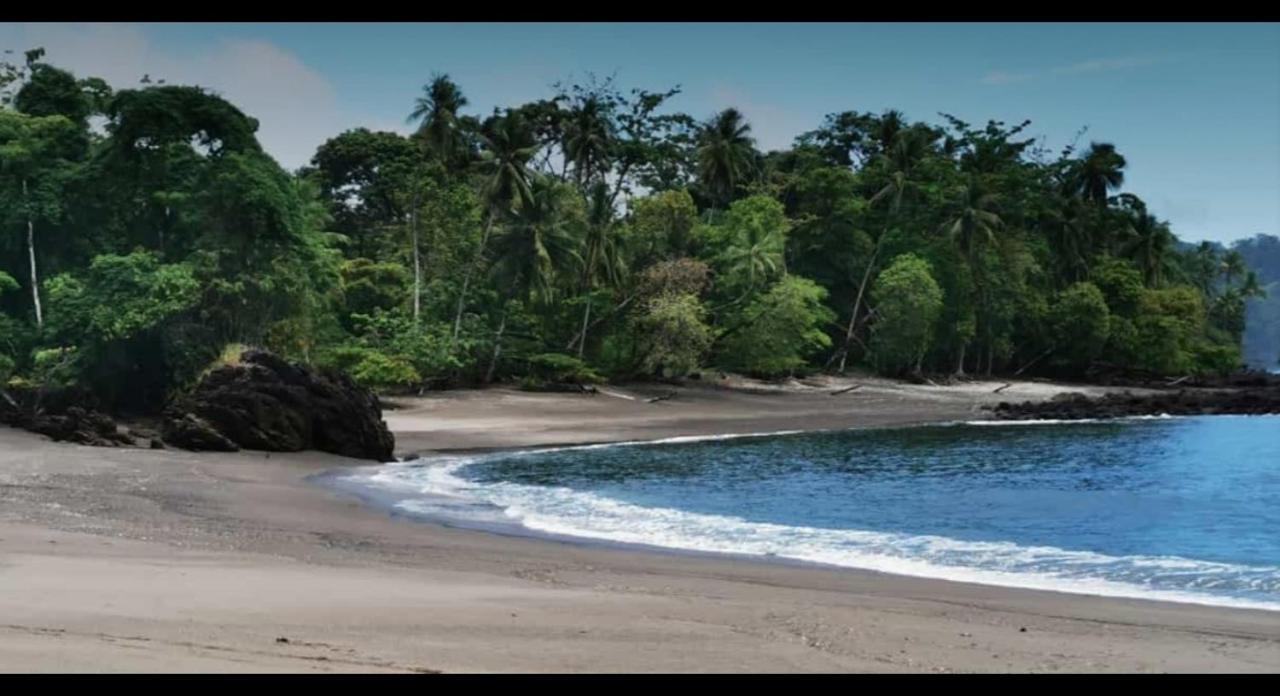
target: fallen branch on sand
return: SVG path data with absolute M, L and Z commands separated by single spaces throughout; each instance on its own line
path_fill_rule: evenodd
M 646 400 L 647 403 L 654 403 L 671 399 L 676 396 L 676 391 L 670 391 L 669 393 L 656 397 L 651 398 Z
M 851 386 L 831 392 L 830 393 L 831 396 L 839 395 L 853 391 L 858 389 L 862 387 L 862 384 L 856 384 Z
M 1005 383 L 1005 384 L 997 388 L 993 392 L 995 395 L 1010 387 L 1013 383 Z

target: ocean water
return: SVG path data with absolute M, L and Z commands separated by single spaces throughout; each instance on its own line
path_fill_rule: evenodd
M 400 511 L 476 526 L 512 525 L 531 532 L 696 551 L 728 553 L 1008 586 L 1280 610 L 1280 417 L 1213 416 L 1090 422 L 983 422 L 891 429 L 666 440 L 428 459 L 387 465 L 361 477 L 361 484 L 396 492 Z

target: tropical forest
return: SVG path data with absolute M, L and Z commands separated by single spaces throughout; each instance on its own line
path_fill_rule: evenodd
M 126 90 L 58 68 L 38 48 L 0 67 L 0 388 L 11 402 L 21 393 L 73 390 L 112 412 L 155 413 L 222 361 L 250 346 L 350 378 L 384 394 L 503 383 L 534 390 L 613 381 L 709 380 L 726 373 L 765 379 L 858 372 L 936 383 L 995 375 L 1087 381 L 1122 376 L 1169 378 L 1232 373 L 1246 363 L 1274 367 L 1280 314 L 1266 291 L 1277 292 L 1280 240 L 1265 235 L 1227 247 L 1183 241 L 1125 182 L 1124 144 L 1095 140 L 1084 126 L 1073 142 L 1047 144 L 1030 121 L 971 123 L 948 114 L 834 112 L 783 150 L 761 152 L 752 136 L 752 115 L 732 108 L 712 114 L 680 113 L 678 86 L 642 89 L 594 76 L 549 86 L 544 99 L 480 114 L 470 108 L 465 87 L 444 74 L 428 75 L 420 93 L 403 95 L 409 135 L 360 128 L 334 134 L 299 171 L 286 171 L 259 145 L 256 119 L 209 89 L 147 82 Z M 1248 322 L 1269 330 L 1243 351 Z

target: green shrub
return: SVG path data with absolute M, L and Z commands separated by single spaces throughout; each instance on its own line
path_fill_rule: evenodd
M 660 295 L 648 303 L 646 310 L 636 319 L 635 328 L 640 341 L 641 365 L 645 373 L 669 377 L 681 377 L 698 368 L 713 340 L 711 330 L 705 320 L 706 310 L 696 296 L 690 294 Z
M 377 350 L 355 345 L 347 345 L 335 349 L 331 354 L 331 361 L 328 367 L 336 368 L 348 374 L 358 383 L 371 389 L 383 389 L 414 386 L 422 381 L 421 376 L 405 358 L 395 355 L 388 355 Z
M 894 259 L 891 265 L 880 274 L 872 288 L 871 299 L 879 318 L 873 326 L 871 339 L 872 359 L 881 371 L 891 375 L 918 368 L 929 346 L 942 305 L 942 292 L 932 275 L 929 263 L 913 254 L 905 254 Z
M 532 356 L 528 360 L 529 376 L 536 380 L 551 382 L 575 384 L 594 384 L 604 382 L 603 377 L 581 360 L 573 356 L 557 353 L 547 353 Z
M 1059 294 L 1050 310 L 1049 323 L 1056 348 L 1055 353 L 1059 363 L 1074 371 L 1083 371 L 1094 360 L 1100 356 L 1107 340 L 1110 328 L 1110 313 L 1102 292 L 1093 283 L 1081 282 L 1070 286 Z
M 827 292 L 811 280 L 794 275 L 783 278 L 753 302 L 725 334 L 724 344 L 718 359 L 719 365 L 727 369 L 764 377 L 775 377 L 792 373 L 805 367 L 812 353 L 831 346 L 831 339 L 822 328 L 834 319 L 834 313 L 823 304 Z

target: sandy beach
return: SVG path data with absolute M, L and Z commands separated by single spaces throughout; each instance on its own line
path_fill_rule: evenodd
M 1280 613 L 1013 589 L 873 573 L 502 536 L 403 519 L 306 479 L 317 474 L 362 463 L 322 454 L 198 454 L 173 450 L 111 449 L 59 444 L 26 432 L 0 428 L 0 672 L 198 671 L 461 672 L 1274 672 L 1280 669 Z M 860 389 L 832 395 L 854 381 L 795 382 L 784 386 L 717 382 L 684 387 L 608 387 L 599 394 L 534 394 L 505 389 L 449 392 L 396 400 L 386 415 L 399 455 L 714 434 L 900 425 L 983 418 L 982 404 L 1047 398 L 1067 388 L 1039 382 L 975 382 L 945 387 L 860 379 Z

